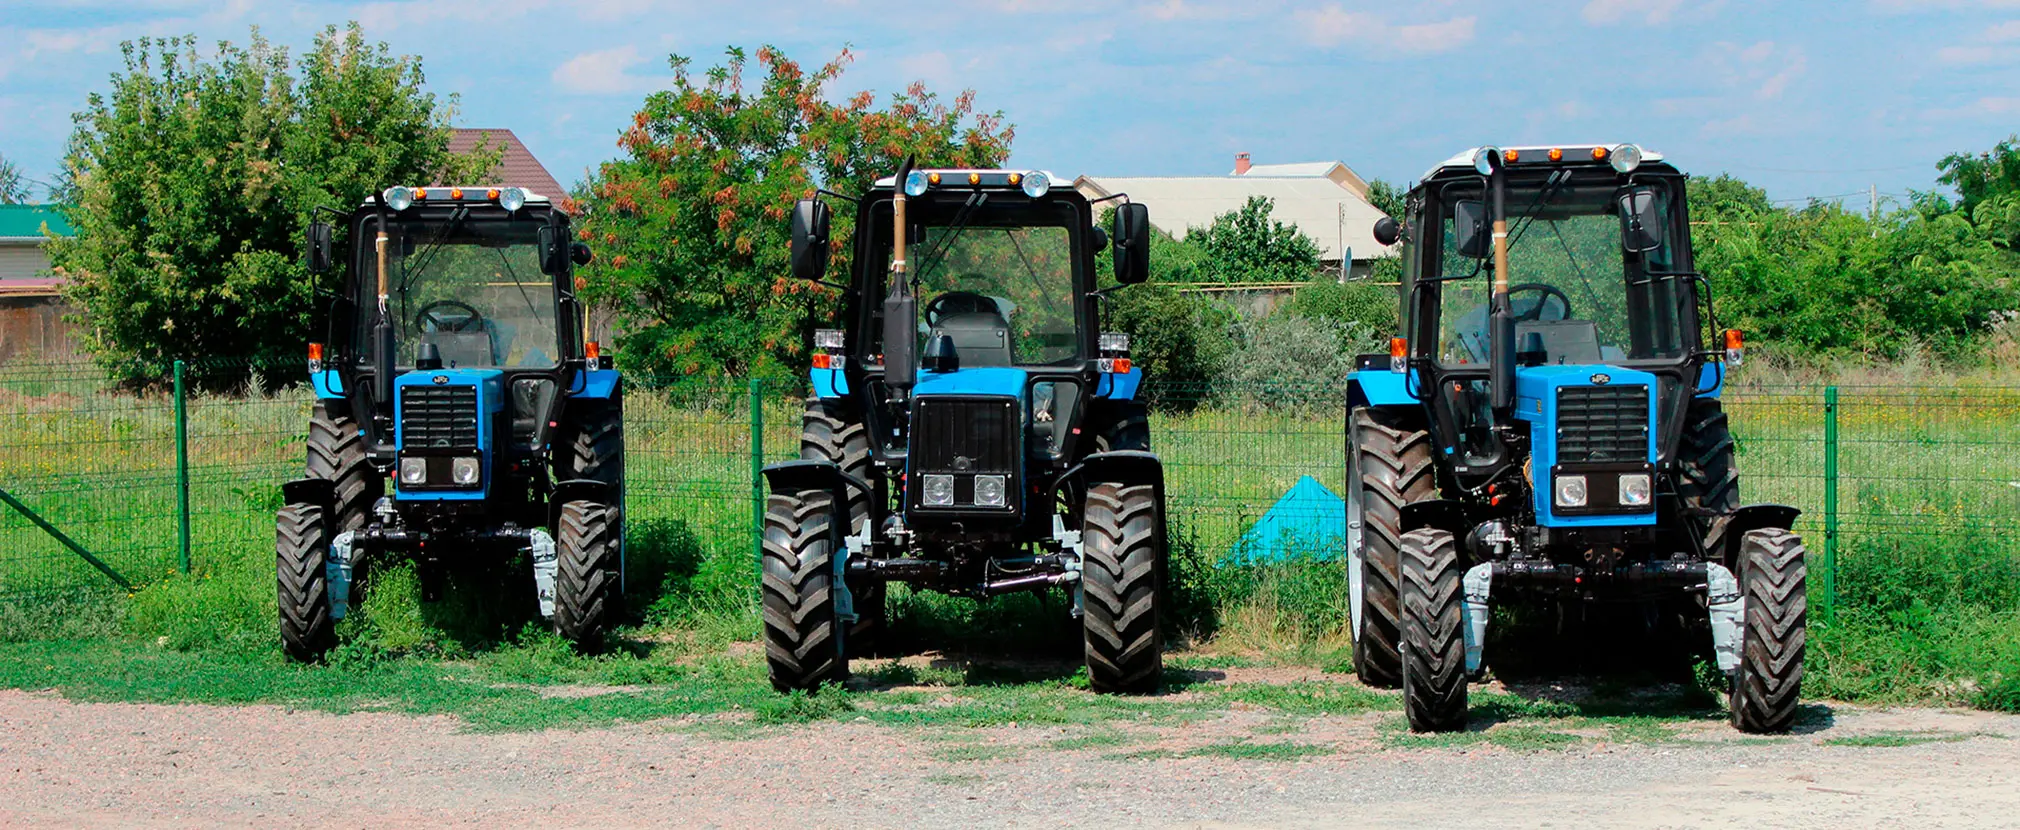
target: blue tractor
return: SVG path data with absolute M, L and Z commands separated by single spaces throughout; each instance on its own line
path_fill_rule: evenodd
M 1702 332 L 1714 329 L 1706 281 L 1693 270 L 1684 173 L 1634 144 L 1473 149 L 1437 166 L 1407 193 L 1404 223 L 1385 218 L 1374 229 L 1383 245 L 1403 239 L 1403 332 L 1386 355 L 1364 355 L 1351 375 L 1347 459 L 1351 609 L 1357 673 L 1374 686 L 1402 686 L 1411 728 L 1437 732 L 1466 726 L 1468 681 L 1482 677 L 1489 620 L 1496 606 L 1539 608 L 1567 621 L 1619 621 L 1683 635 L 1729 677 L 1731 722 L 1748 732 L 1784 732 L 1795 718 L 1803 669 L 1806 571 L 1802 541 L 1789 530 L 1799 511 L 1779 505 L 1740 506 L 1731 438 L 1719 396 L 1726 369 L 1742 357 L 1738 332 L 1721 333 L 1722 349 L 1706 349 Z
M 406 557 L 416 563 L 425 599 L 440 595 L 450 573 L 531 561 L 531 593 L 558 633 L 583 646 L 596 646 L 617 611 L 622 581 L 623 441 L 620 378 L 586 335 L 583 307 L 576 298 L 572 267 L 589 262 L 589 248 L 571 240 L 569 216 L 544 197 L 511 187 L 395 187 L 330 222 L 312 222 L 308 242 L 310 271 L 320 274 L 342 267 L 344 288 L 332 303 L 326 342 L 310 344 L 308 369 L 316 397 L 308 429 L 307 476 L 283 485 L 285 505 L 277 516 L 277 565 L 280 626 L 285 652 L 300 662 L 317 660 L 336 643 L 335 625 L 355 602 L 354 579 L 382 560 Z M 340 264 L 332 251 L 339 227 L 348 241 Z
M 1082 622 L 1088 679 L 1098 692 L 1138 692 L 1156 689 L 1161 675 L 1159 603 L 1166 558 L 1162 466 L 1151 450 L 1145 410 L 1134 398 L 1143 370 L 1131 364 L 1127 336 L 1100 332 L 1101 298 L 1119 286 L 1097 286 L 1097 255 L 1111 251 L 1117 284 L 1139 283 L 1147 277 L 1148 219 L 1142 204 L 1117 204 L 1112 234 L 1096 226 L 1093 203 L 1040 171 L 912 169 L 910 161 L 857 200 L 849 281 L 841 283 L 844 329 L 816 331 L 800 459 L 765 468 L 771 491 L 763 526 L 762 594 L 765 643 L 772 684 L 781 691 L 807 690 L 846 678 L 849 657 L 864 653 L 886 623 L 886 586 L 895 581 L 978 599 L 1017 592 L 1061 590 Z M 792 215 L 792 268 L 798 278 L 825 282 L 831 239 L 827 203 L 808 199 Z

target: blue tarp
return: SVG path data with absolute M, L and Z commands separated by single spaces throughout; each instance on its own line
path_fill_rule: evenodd
M 1337 560 L 1341 556 L 1345 526 L 1345 501 L 1310 476 L 1303 476 L 1251 527 L 1229 549 L 1223 561 L 1230 564 L 1269 564 L 1292 560 Z

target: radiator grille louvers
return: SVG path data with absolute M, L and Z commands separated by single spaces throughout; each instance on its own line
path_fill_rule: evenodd
M 475 385 L 443 385 L 439 386 L 402 386 L 401 412 L 402 447 L 411 450 L 460 449 L 478 450 L 478 398 Z
M 921 398 L 916 401 L 912 468 L 917 471 L 947 471 L 1015 473 L 1019 432 L 1015 398 L 957 399 Z
M 1566 386 L 1558 389 L 1557 457 L 1560 464 L 1642 462 L 1649 461 L 1649 391 L 1646 385 Z

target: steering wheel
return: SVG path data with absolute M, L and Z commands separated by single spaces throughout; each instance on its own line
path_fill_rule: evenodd
M 925 321 L 929 327 L 937 327 L 944 316 L 951 314 L 1001 314 L 1001 309 L 992 298 L 975 292 L 953 291 L 941 294 L 928 303 L 924 311 Z
M 482 330 L 483 316 L 474 308 L 463 302 L 452 300 L 439 300 L 426 305 L 419 310 L 414 321 L 417 330 L 436 332 L 461 332 L 471 330 Z M 462 312 L 465 316 L 459 320 L 438 315 L 437 309 L 446 309 Z
M 1515 321 L 1542 321 L 1544 310 L 1554 298 L 1559 304 L 1563 311 L 1555 320 L 1571 319 L 1571 306 L 1567 295 L 1555 286 L 1543 283 L 1523 283 L 1509 287 L 1510 307 L 1515 308 L 1514 295 L 1519 292 L 1533 292 L 1542 295 L 1536 301 L 1534 306 L 1514 315 Z

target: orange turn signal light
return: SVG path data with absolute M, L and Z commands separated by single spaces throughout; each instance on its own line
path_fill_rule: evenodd
M 1518 161 L 1520 156 L 1519 151 L 1514 149 L 1508 149 L 1503 152 L 1504 161 L 1508 163 L 1514 163 Z
M 1015 186 L 1020 184 L 1022 180 L 1022 175 L 1017 173 L 1012 173 L 1008 175 L 1008 184 Z
M 1405 338 L 1399 337 L 1393 337 L 1390 342 L 1390 356 L 1393 358 L 1407 357 L 1407 342 Z
M 1555 162 L 1562 161 L 1563 153 L 1560 148 L 1553 148 L 1548 151 L 1547 156 L 1550 161 Z
M 494 201 L 500 198 L 501 192 L 499 188 L 492 188 L 487 191 L 487 198 Z
M 428 192 L 426 188 L 416 188 L 413 192 L 413 197 L 417 200 L 422 200 L 428 198 Z
M 310 361 L 322 361 L 324 352 L 323 344 L 318 342 L 311 342 L 307 344 L 307 356 Z
M 453 200 L 461 200 L 463 197 L 463 191 L 459 188 L 452 188 L 450 192 L 450 198 Z
M 1120 374 L 1128 373 L 1132 367 L 1132 363 L 1131 358 L 1115 358 L 1112 362 L 1113 372 Z
M 600 358 L 600 343 L 596 341 L 588 341 L 584 344 L 585 348 L 585 356 L 590 360 L 596 360 Z
M 941 174 L 936 172 L 928 174 L 928 179 L 930 184 L 937 185 L 941 183 Z
M 1744 349 L 1743 337 L 1742 332 L 1737 329 L 1728 329 L 1724 333 L 1725 348 L 1729 350 Z
M 1593 147 L 1591 153 L 1593 160 L 1604 161 L 1608 156 L 1608 149 L 1604 147 Z
M 832 369 L 833 365 L 832 356 L 824 352 L 817 352 L 812 357 L 812 367 L 816 369 Z
M 968 174 L 968 182 L 971 186 L 980 184 L 980 177 L 979 173 L 971 173 Z

